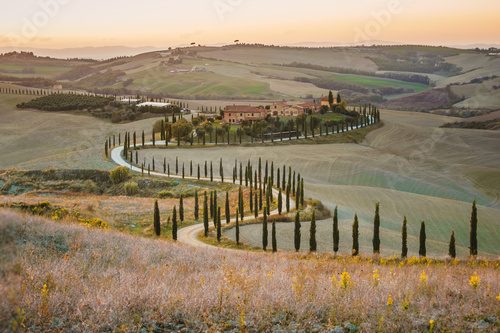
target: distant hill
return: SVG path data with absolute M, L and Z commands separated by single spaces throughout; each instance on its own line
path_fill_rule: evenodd
M 56 49 L 40 48 L 9 47 L 0 47 L 0 53 L 3 53 L 15 51 L 21 51 L 32 52 L 40 56 L 45 56 L 62 59 L 75 58 L 84 58 L 102 60 L 124 56 L 132 56 L 148 52 L 159 50 L 158 48 L 148 46 L 142 47 L 111 46 L 110 46 L 103 47 L 91 47 L 69 48 Z
M 39 77 L 61 81 L 65 87 L 117 94 L 145 94 L 155 97 L 224 100 L 295 100 L 317 98 L 327 94 L 328 90 L 337 91 L 351 104 L 376 103 L 391 108 L 424 111 L 444 108 L 461 110 L 451 114 L 461 115 L 473 110 L 494 110 L 500 103 L 500 56 L 490 55 L 488 51 L 445 47 L 404 45 L 351 46 L 311 48 L 295 46 L 282 47 L 256 44 L 238 44 L 218 47 L 205 47 L 201 46 L 160 51 L 149 48 L 136 49 L 123 47 L 70 49 L 64 51 L 65 56 L 80 59 L 68 61 L 38 58 L 0 57 L 0 75 L 28 78 Z M 97 54 L 116 57 L 100 61 L 90 61 Z M 34 53 L 38 55 L 45 55 L 50 53 Z M 59 57 L 63 50 L 57 50 Z

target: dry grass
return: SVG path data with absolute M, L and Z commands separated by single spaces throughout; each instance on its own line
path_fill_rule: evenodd
M 383 265 L 343 258 L 335 260 L 325 257 L 226 252 L 218 249 L 195 249 L 164 241 L 156 241 L 124 235 L 109 231 L 98 231 L 68 224 L 51 222 L 2 210 L 0 214 L 0 271 L 2 278 L 0 282 L 0 330 L 10 330 L 17 324 L 31 331 L 138 331 L 142 328 L 157 331 L 179 331 L 181 323 L 197 331 L 238 330 L 243 321 L 251 332 L 303 328 L 307 331 L 321 331 L 349 321 L 366 332 L 378 331 L 393 332 L 427 331 L 430 318 L 435 320 L 435 331 L 471 331 L 485 318 L 499 315 L 500 274 L 497 261 L 479 266 L 434 264 Z M 344 270 L 351 276 L 346 288 L 342 288 L 337 279 Z M 475 271 L 481 278 L 479 287 L 475 289 L 469 285 L 469 278 Z M 485 332 L 498 331 L 498 323 L 486 323 Z M 381 278 L 377 286 L 372 275 L 376 268 Z M 419 281 L 423 270 L 429 278 L 425 284 Z M 389 294 L 393 300 L 392 306 L 387 305 Z

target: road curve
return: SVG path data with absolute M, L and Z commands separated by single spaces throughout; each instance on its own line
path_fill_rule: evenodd
M 177 236 L 178 236 L 178 241 L 187 245 L 199 248 L 215 248 L 223 250 L 232 250 L 230 249 L 225 249 L 202 242 L 198 238 L 199 233 L 203 231 L 204 227 L 202 223 L 198 223 L 190 226 L 179 229 Z M 134 172 L 142 173 L 142 169 L 132 164 L 124 159 L 123 154 L 124 146 L 118 146 L 111 150 L 111 158 L 113 162 L 120 166 L 123 166 Z M 150 172 L 150 176 L 184 179 L 199 180 L 195 177 L 190 177 L 186 176 L 184 177 L 177 175 L 169 175 L 158 172 Z M 272 188 L 273 196 L 277 198 L 279 190 Z M 290 199 L 290 208 L 295 209 L 295 201 Z M 214 177 L 213 182 L 222 182 L 220 177 Z M 247 219 L 254 219 L 254 214 L 244 216 Z M 270 212 L 273 215 L 278 214 L 278 210 L 276 209 Z M 210 181 L 210 178 L 200 177 L 200 180 Z M 165 144 L 165 141 L 156 141 L 158 145 Z M 153 146 L 153 142 L 144 143 L 147 146 Z M 231 218 L 230 222 L 235 222 L 236 218 Z M 264 214 L 259 213 L 259 217 Z M 178 148 L 175 150 L 182 149 L 183 148 Z
M 198 239 L 198 235 L 203 231 L 204 227 L 202 223 L 198 223 L 190 226 L 179 229 L 177 236 L 178 236 L 178 241 L 189 246 L 200 248 L 215 248 L 226 251 L 237 251 L 235 250 L 222 248 L 205 243 Z M 111 160 L 118 165 L 126 167 L 134 172 L 142 173 L 142 169 L 132 164 L 124 159 L 123 154 L 124 146 L 119 146 L 111 149 Z M 182 179 L 184 177 L 177 175 L 169 175 L 162 173 L 153 171 L 149 173 L 152 176 L 172 178 Z M 295 201 L 290 199 L 290 207 L 293 211 L 295 207 Z M 158 146 L 165 146 L 165 141 L 155 141 Z M 213 182 L 222 182 L 221 178 L 213 176 Z M 273 196 L 278 197 L 278 190 L 273 188 Z M 199 180 L 195 177 L 191 177 L 185 176 L 184 179 Z M 144 146 L 153 146 L 153 142 L 146 142 Z M 279 214 L 276 208 L 275 210 L 271 211 L 271 215 Z M 252 214 L 244 217 L 249 219 L 253 219 L 254 215 Z M 371 117 L 369 126 L 374 124 L 374 119 Z M 210 178 L 200 177 L 201 180 L 210 181 Z M 353 130 L 362 127 L 360 126 L 353 126 Z M 184 149 L 181 147 L 174 149 L 177 151 Z M 235 218 L 231 218 L 231 222 L 235 222 Z M 289 139 L 287 138 L 283 138 L 284 141 Z M 352 130 L 348 128 L 346 132 Z M 259 213 L 259 217 L 264 214 Z M 336 134 L 333 131 L 331 135 Z M 277 143 L 280 140 L 276 140 Z

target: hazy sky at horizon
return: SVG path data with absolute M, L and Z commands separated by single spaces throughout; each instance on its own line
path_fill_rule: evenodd
M 122 0 L 24 0 L 4 2 L 0 17 L 0 46 L 46 47 L 50 48 L 117 45 L 158 47 L 184 45 L 194 42 L 205 44 L 229 43 L 236 39 L 249 43 L 256 42 L 270 44 L 290 44 L 307 42 L 354 43 L 369 41 L 401 42 L 415 44 L 437 44 L 456 45 L 486 43 L 500 43 L 500 0 L 419 0 L 354 0 L 347 2 L 324 0 L 295 1 L 275 0 L 147 0 L 140 1 Z

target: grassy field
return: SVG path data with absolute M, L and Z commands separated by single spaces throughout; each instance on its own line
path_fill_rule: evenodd
M 264 331 L 281 330 L 328 331 L 334 329 L 395 332 L 410 331 L 427 332 L 432 319 L 434 331 L 476 331 L 479 325 L 485 333 L 498 330 L 498 295 L 500 291 L 498 262 L 449 264 L 422 262 L 412 259 L 402 263 L 386 261 L 378 264 L 367 259 L 333 258 L 329 256 L 224 252 L 219 249 L 198 249 L 175 244 L 168 241 L 154 240 L 41 219 L 0 210 L 0 249 L 2 254 L 0 292 L 4 296 L 0 306 L 0 331 L 13 331 L 26 327 L 44 331 L 184 331 L 188 332 L 211 331 Z M 476 289 L 468 281 L 475 273 L 480 279 Z

